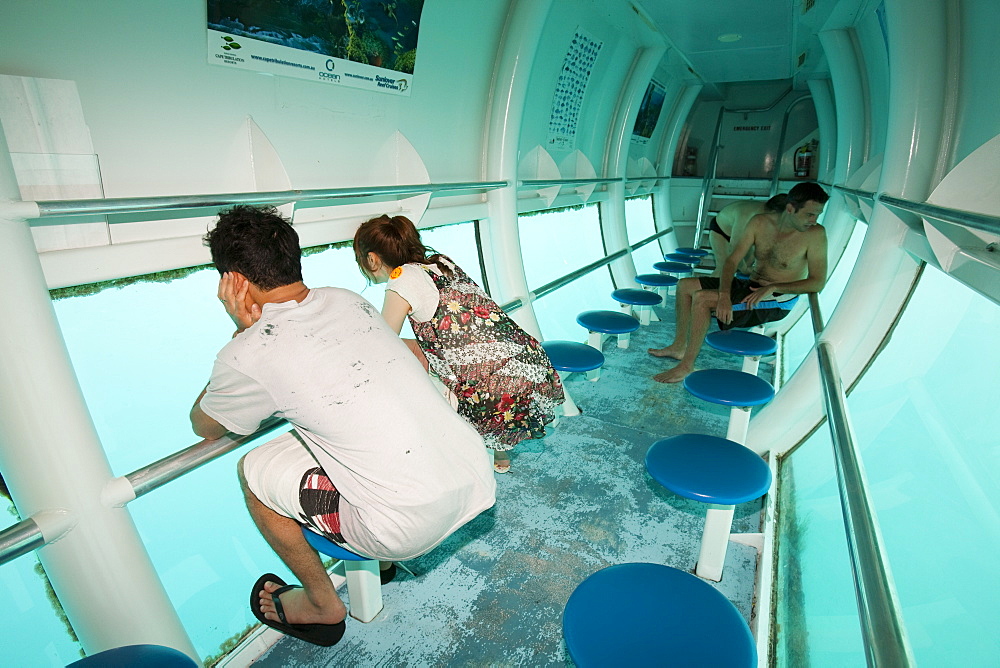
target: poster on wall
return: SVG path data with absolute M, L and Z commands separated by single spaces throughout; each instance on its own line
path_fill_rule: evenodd
M 409 95 L 416 58 L 418 33 L 424 0 L 245 0 L 207 0 L 207 38 L 209 63 L 266 73 L 400 95 Z
M 575 148 L 576 129 L 584 97 L 594 64 L 603 44 L 578 27 L 572 39 L 563 62 L 563 66 L 556 83 L 550 115 L 547 144 L 548 148 L 571 150 Z
M 648 85 L 637 115 L 632 135 L 632 142 L 646 144 L 652 136 L 662 109 L 665 97 L 665 86 L 652 79 Z

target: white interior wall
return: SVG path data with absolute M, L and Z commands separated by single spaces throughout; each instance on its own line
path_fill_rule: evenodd
M 245 134 L 245 118 L 251 115 L 276 149 L 295 189 L 367 184 L 379 168 L 365 158 L 398 129 L 409 139 L 424 160 L 432 179 L 442 181 L 477 180 L 481 170 L 482 125 L 496 46 L 507 3 L 501 0 L 477 3 L 476 11 L 455 12 L 434 1 L 425 4 L 411 96 L 376 94 L 350 88 L 209 65 L 206 53 L 205 1 L 177 0 L 167 3 L 139 3 L 111 0 L 94 3 L 16 0 L 5 3 L 4 20 L 0 22 L 0 73 L 75 80 L 101 166 L 106 197 L 232 192 L 244 184 L 233 175 L 241 173 L 231 162 L 234 144 Z

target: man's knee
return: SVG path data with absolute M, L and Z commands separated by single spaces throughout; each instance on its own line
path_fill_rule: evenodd
M 678 292 L 682 294 L 692 294 L 702 289 L 700 279 L 693 277 L 683 278 L 678 281 L 677 288 Z
M 693 295 L 693 308 L 702 311 L 709 312 L 714 309 L 718 301 L 718 293 L 714 290 L 698 290 Z

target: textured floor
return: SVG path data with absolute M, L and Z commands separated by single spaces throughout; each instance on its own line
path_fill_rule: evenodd
M 630 350 L 620 350 L 610 341 L 604 348 L 608 360 L 596 384 L 576 375 L 567 384 L 585 415 L 563 420 L 545 439 L 523 443 L 515 451 L 511 473 L 498 477 L 497 504 L 429 554 L 407 563 L 418 578 L 402 573 L 383 589 L 385 608 L 369 625 L 349 618 L 346 636 L 336 647 L 320 648 L 286 637 L 254 664 L 264 666 L 571 666 L 561 635 L 562 609 L 577 583 L 606 565 L 637 561 L 662 563 L 690 571 L 695 566 L 705 507 L 669 493 L 646 476 L 642 462 L 648 446 L 659 438 L 689 431 L 723 436 L 728 412 L 693 398 L 680 386 L 654 383 L 649 376 L 671 365 L 646 354 L 647 347 L 665 345 L 673 327 L 668 323 L 655 323 L 634 334 Z M 722 582 L 717 585 L 749 621 L 757 554 L 752 548 L 731 542 Z M 734 531 L 758 530 L 760 501 L 737 507 Z M 738 359 L 704 350 L 698 367 L 738 368 Z M 614 600 L 594 614 L 615 615 Z

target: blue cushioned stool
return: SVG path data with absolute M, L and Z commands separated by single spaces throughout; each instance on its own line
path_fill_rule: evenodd
M 348 603 L 351 616 L 365 623 L 370 622 L 383 608 L 379 561 L 355 553 L 348 550 L 303 525 L 302 531 L 307 543 L 322 554 L 343 561 L 348 589 Z
M 200 668 L 200 664 L 179 650 L 163 646 L 147 644 L 137 644 L 105 650 L 68 664 L 67 668 L 132 668 L 139 666 L 146 668 Z
M 649 325 L 651 320 L 652 306 L 659 305 L 662 301 L 662 297 L 653 292 L 634 288 L 623 288 L 613 291 L 612 297 L 622 305 L 623 312 L 638 318 L 641 325 Z
M 731 534 L 734 506 L 763 496 L 770 488 L 772 477 L 768 464 L 758 455 L 748 448 L 731 440 L 702 434 L 684 434 L 656 441 L 648 450 L 645 460 L 647 470 L 652 478 L 669 490 L 683 497 L 709 504 L 696 571 L 697 575 L 716 581 L 721 580 L 726 553 Z
M 650 288 L 664 300 L 667 295 L 669 289 L 677 285 L 678 280 L 677 277 L 661 273 L 638 274 L 635 278 L 636 283 L 646 288 Z
M 563 633 L 570 657 L 579 668 L 602 667 L 695 666 L 737 668 L 749 668 L 757 665 L 755 642 L 748 625 L 734 605 L 712 586 L 690 574 L 665 565 L 642 563 L 626 563 L 601 569 L 584 580 L 570 596 L 563 614 Z M 607 612 L 610 601 L 620 612 Z
M 639 320 L 630 315 L 615 311 L 603 310 L 593 310 L 580 313 L 575 320 L 589 331 L 588 344 L 601 351 L 606 336 L 618 336 L 618 348 L 628 348 L 630 335 L 640 327 Z
M 727 434 L 727 438 L 738 443 L 743 443 L 746 437 L 752 407 L 768 403 L 774 397 L 774 390 L 771 384 L 755 375 L 736 370 L 708 369 L 693 372 L 686 377 L 683 382 L 685 388 L 693 395 L 704 400 L 731 408 Z
M 699 258 L 703 258 L 708 255 L 708 251 L 704 249 L 689 247 L 681 247 L 674 250 L 674 252 L 682 254 Z
M 580 411 L 570 395 L 565 382 L 568 375 L 572 373 L 589 373 L 597 370 L 604 364 L 605 358 L 602 352 L 589 345 L 568 341 L 543 341 L 541 344 L 554 368 L 562 379 L 565 400 L 561 407 L 557 409 L 557 420 L 560 411 L 565 418 L 579 415 Z
M 669 253 L 664 255 L 664 260 L 668 262 L 675 262 L 685 264 L 687 264 L 693 268 L 695 266 L 700 262 L 700 258 L 677 252 Z
M 707 335 L 705 341 L 709 346 L 719 351 L 744 356 L 742 371 L 756 376 L 761 356 L 775 354 L 778 345 L 775 340 L 762 334 L 743 330 L 732 329 L 714 332 Z
M 656 271 L 673 276 L 679 281 L 681 278 L 693 276 L 693 266 L 689 263 L 669 261 L 653 263 L 653 267 Z M 676 288 L 671 286 L 668 291 L 670 295 L 675 294 Z

